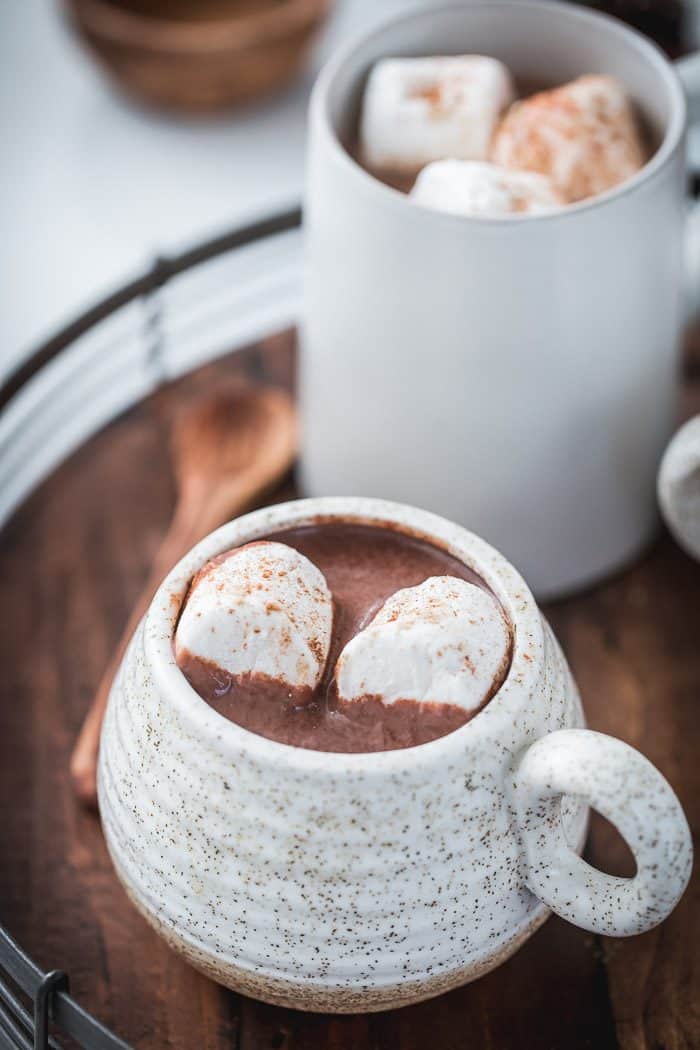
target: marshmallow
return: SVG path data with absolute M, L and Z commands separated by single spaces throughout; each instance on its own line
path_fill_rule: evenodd
M 464 159 L 486 159 L 492 134 L 501 113 L 514 97 L 511 77 L 505 66 L 496 59 L 477 55 L 466 56 L 386 59 L 377 63 L 370 73 L 365 91 L 360 122 L 360 149 L 362 161 L 368 168 L 415 174 L 427 163 L 448 157 Z
M 540 93 L 514 104 L 503 119 L 494 137 L 491 152 L 491 161 L 511 169 L 523 169 L 548 175 L 555 187 L 567 202 L 578 201 L 609 189 L 633 175 L 645 162 L 645 152 L 632 108 L 619 82 L 613 76 L 587 75 L 553 90 Z
M 315 687 L 321 678 L 329 651 L 333 614 L 332 599 L 325 578 L 318 568 L 299 552 L 281 543 L 264 541 L 248 544 L 208 563 L 194 579 L 175 633 L 175 651 L 178 662 L 188 655 L 206 661 L 233 676 L 263 675 L 295 687 Z
M 348 643 L 337 661 L 335 672 L 339 699 L 346 703 L 366 697 L 379 697 L 386 705 L 401 700 L 452 704 L 469 711 L 478 709 L 499 687 L 508 665 L 510 650 L 510 631 L 503 612 L 494 597 L 478 586 L 454 577 L 431 577 L 419 586 L 400 590 L 390 597 L 370 623 Z
M 467 216 L 495 217 L 512 214 L 542 214 L 560 208 L 564 203 L 547 177 L 536 173 L 510 171 L 485 162 L 450 160 L 433 162 L 421 171 L 410 195 L 415 202 L 426 207 L 450 213 Z

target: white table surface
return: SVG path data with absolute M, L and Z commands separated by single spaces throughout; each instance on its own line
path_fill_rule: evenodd
M 289 92 L 273 101 L 215 120 L 180 122 L 138 109 L 117 95 L 64 24 L 56 0 L 4 0 L 0 6 L 0 135 L 2 162 L 0 169 L 0 377 L 58 327 L 145 266 L 157 252 L 173 251 L 222 231 L 239 220 L 299 197 L 303 185 L 305 110 L 315 68 L 339 42 L 401 8 L 416 5 L 416 0 L 336 0 L 336 9 L 310 61 L 309 74 Z

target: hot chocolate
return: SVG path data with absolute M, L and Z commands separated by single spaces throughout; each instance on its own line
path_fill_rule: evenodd
M 431 741 L 464 725 L 496 692 L 507 674 L 511 652 L 511 631 L 499 603 L 480 578 L 464 564 L 436 546 L 388 528 L 340 523 L 322 524 L 287 530 L 231 551 L 208 563 L 192 582 L 175 632 L 176 661 L 195 690 L 221 714 L 247 729 L 280 742 L 321 751 L 370 752 L 409 747 Z

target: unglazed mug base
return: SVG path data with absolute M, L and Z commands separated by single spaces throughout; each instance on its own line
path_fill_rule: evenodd
M 118 875 L 135 905 L 166 941 L 200 970 L 226 986 L 271 1003 L 314 1011 L 348 1013 L 381 1010 L 421 1001 L 475 979 L 509 957 L 553 910 L 585 929 L 615 935 L 642 932 L 663 919 L 679 899 L 688 878 L 692 854 L 687 823 L 669 786 L 647 760 L 621 742 L 585 729 L 580 697 L 562 652 L 523 580 L 502 556 L 468 531 L 426 512 L 376 499 L 299 500 L 248 514 L 204 539 L 167 577 L 129 646 L 110 695 L 100 746 L 98 793 L 105 838 Z M 287 527 L 333 520 L 387 526 L 434 543 L 475 570 L 500 600 L 515 632 L 511 665 L 500 690 L 474 719 L 450 734 L 414 748 L 366 754 L 325 753 L 285 745 L 251 733 L 220 715 L 193 690 L 175 663 L 172 637 L 182 599 L 194 574 L 211 556 Z M 639 870 L 632 880 L 615 880 L 580 860 L 589 804 L 617 825 L 635 854 Z

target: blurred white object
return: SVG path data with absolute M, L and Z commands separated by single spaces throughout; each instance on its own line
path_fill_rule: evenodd
M 487 157 L 490 141 L 499 116 L 514 97 L 512 81 L 507 68 L 494 58 L 478 55 L 463 55 L 453 57 L 389 58 L 378 62 L 371 71 L 365 89 L 360 122 L 360 148 L 363 161 L 371 169 L 414 173 L 430 161 L 451 158 L 483 160 Z
M 175 650 L 178 661 L 189 656 L 202 660 L 235 677 L 256 675 L 283 682 L 294 688 L 315 688 L 323 673 L 330 644 L 333 615 L 332 599 L 324 575 L 309 559 L 289 546 L 275 542 L 254 542 L 233 550 L 221 560 L 208 563 L 195 578 L 175 632 Z
M 548 175 L 565 200 L 572 202 L 600 193 L 626 180 L 641 168 L 645 160 L 645 153 L 633 111 L 621 84 L 612 76 L 586 75 L 553 90 L 542 92 L 514 103 L 504 118 L 494 137 L 490 158 L 496 163 L 509 168 L 535 171 Z
M 510 171 L 492 164 L 476 161 L 442 160 L 428 165 L 420 172 L 410 195 L 415 202 L 426 207 L 455 214 L 490 217 L 507 215 L 540 214 L 553 211 L 562 206 L 563 202 L 546 176 L 531 172 Z
M 658 498 L 664 518 L 670 530 L 681 547 L 694 558 L 700 560 L 700 414 L 681 427 L 670 443 L 662 460 L 658 480 Z
M 430 578 L 418 586 L 401 589 L 389 598 L 369 624 L 349 641 L 338 659 L 336 674 L 339 697 L 347 703 L 367 697 L 377 697 L 386 704 L 407 700 L 423 703 L 451 704 L 468 711 L 476 710 L 496 692 L 507 669 L 510 649 L 510 631 L 503 611 L 496 599 L 483 588 L 458 578 L 442 576 Z

